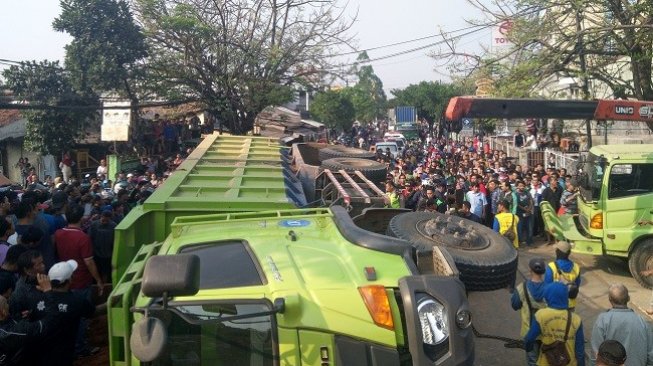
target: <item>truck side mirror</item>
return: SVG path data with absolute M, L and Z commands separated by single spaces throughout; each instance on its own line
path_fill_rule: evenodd
M 178 255 L 154 256 L 150 257 L 145 266 L 141 289 L 144 295 L 152 298 L 161 297 L 188 296 L 194 295 L 199 291 L 200 275 L 200 260 L 196 255 L 190 254 L 176 254 Z

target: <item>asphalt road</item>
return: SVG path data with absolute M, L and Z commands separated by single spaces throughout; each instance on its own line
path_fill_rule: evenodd
M 629 274 L 627 264 L 624 260 L 613 258 L 572 254 L 571 259 L 578 262 L 581 267 L 582 279 L 576 313 L 582 317 L 586 343 L 586 355 L 591 354 L 590 338 L 593 325 L 598 315 L 610 308 L 607 294 L 608 286 L 613 283 L 622 283 L 629 289 L 631 300 L 629 306 L 653 323 L 653 319 L 645 313 L 651 297 L 651 291 L 640 286 Z M 473 323 L 479 333 L 519 339 L 520 316 L 518 311 L 513 311 L 510 305 L 510 293 L 506 290 L 496 290 L 498 291 L 469 293 L 468 296 L 473 314 Z M 475 364 L 481 366 L 521 366 L 525 364 L 524 350 L 504 348 L 504 342 L 498 340 L 477 338 Z M 528 274 L 528 263 L 530 259 L 539 256 L 551 261 L 555 257 L 554 247 L 536 243 L 535 247 L 519 251 L 519 264 L 518 285 Z

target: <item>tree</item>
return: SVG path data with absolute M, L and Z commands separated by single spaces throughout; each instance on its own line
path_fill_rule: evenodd
M 66 47 L 65 67 L 70 74 L 71 83 L 82 95 L 98 95 L 104 92 L 116 92 L 121 96 L 126 97 L 136 103 L 138 99 L 135 89 L 140 81 L 137 76 L 142 70 L 140 63 L 147 55 L 145 40 L 140 28 L 135 23 L 128 4 L 122 0 L 60 0 L 62 12 L 53 22 L 53 28 L 58 31 L 67 33 L 74 38 Z
M 383 89 L 383 84 L 379 77 L 375 74 L 372 66 L 368 65 L 359 66 L 355 64 L 352 72 L 357 76 L 358 80 L 354 87 L 345 88 L 344 91 L 352 102 L 356 111 L 356 119 L 362 122 L 370 122 L 377 118 L 385 115 L 387 100 L 385 93 Z M 369 60 L 367 53 L 363 52 L 358 56 L 357 61 L 362 62 Z
M 403 89 L 394 89 L 390 92 L 396 97 L 389 102 L 393 107 L 407 105 L 416 107 L 417 114 L 419 119 L 426 119 L 430 124 L 441 119 L 448 103 L 451 98 L 457 96 L 470 94 L 471 90 L 466 85 L 423 81 L 418 84 L 412 84 Z
M 12 66 L 3 72 L 6 84 L 14 93 L 16 99 L 23 102 L 47 107 L 43 109 L 33 110 L 25 110 L 23 114 L 27 120 L 26 134 L 24 146 L 27 150 L 45 154 L 52 154 L 57 155 L 71 148 L 75 143 L 75 139 L 80 136 L 87 120 L 96 113 L 93 109 L 84 108 L 84 106 L 97 105 L 97 99 L 82 96 L 77 93 L 69 76 L 57 62 L 44 61 L 40 62 L 26 62 L 18 66 Z
M 240 134 L 251 129 L 256 115 L 266 106 L 292 100 L 294 85 L 319 83 L 323 70 L 331 68 L 329 53 L 332 46 L 349 41 L 345 34 L 350 25 L 341 21 L 341 9 L 336 8 L 336 0 L 249 0 L 237 1 L 159 0 L 134 0 L 136 14 L 145 29 L 151 52 L 148 68 L 158 88 L 158 94 L 176 97 L 198 98 L 235 133 Z
M 348 130 L 352 127 L 352 123 L 355 117 L 355 108 L 349 98 L 341 91 L 335 91 L 329 90 L 329 91 L 317 93 L 315 96 L 311 106 L 311 114 L 314 118 L 332 128 Z
M 507 96 L 520 96 L 546 84 L 554 84 L 557 78 L 566 78 L 575 80 L 583 98 L 588 99 L 603 97 L 631 98 L 645 100 L 653 99 L 653 21 L 653 3 L 648 0 L 591 0 L 564 2 L 553 0 L 498 0 L 493 8 L 487 7 L 482 0 L 468 0 L 472 4 L 482 10 L 488 19 L 512 20 L 513 26 L 507 36 L 514 45 L 511 50 L 500 55 L 495 54 L 488 57 L 476 57 L 478 67 L 490 73 L 497 82 L 504 81 L 497 90 Z M 450 52 L 435 55 L 439 58 L 455 55 L 469 57 L 457 51 L 451 42 Z M 646 123 L 653 131 L 653 122 Z M 565 97 L 554 93 L 552 97 Z

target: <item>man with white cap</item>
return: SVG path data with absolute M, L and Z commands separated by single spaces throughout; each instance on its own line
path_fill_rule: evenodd
M 43 355 L 44 364 L 62 366 L 72 365 L 75 358 L 75 344 L 81 318 L 89 318 L 95 313 L 95 306 L 85 297 L 70 290 L 71 279 L 74 272 L 79 266 L 75 259 L 56 263 L 48 272 L 51 284 L 51 290 L 49 294 L 49 304 L 48 311 L 53 324 L 48 324 L 48 338 L 46 342 L 47 346 Z

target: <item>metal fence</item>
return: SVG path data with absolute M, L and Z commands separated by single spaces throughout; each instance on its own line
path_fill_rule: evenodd
M 515 158 L 515 163 L 527 167 L 533 167 L 538 164 L 542 164 L 545 167 L 552 166 L 556 168 L 563 168 L 569 171 L 574 171 L 577 163 L 581 155 L 587 152 L 564 152 L 558 149 L 547 148 L 535 150 L 515 148 L 511 138 L 492 136 L 489 139 L 491 149 L 496 150 L 505 151 L 507 156 Z
M 545 149 L 544 152 L 547 161 L 546 162 L 545 166 L 553 166 L 559 169 L 563 168 L 567 170 L 567 172 L 572 172 L 576 170 L 577 163 L 581 157 L 587 153 L 586 151 L 573 152 L 569 153 L 565 153 L 558 150 L 552 149 Z

